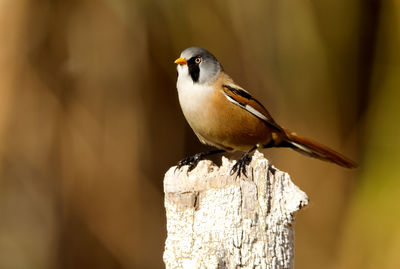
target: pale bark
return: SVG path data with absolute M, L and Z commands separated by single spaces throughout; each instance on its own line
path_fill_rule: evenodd
M 175 172 L 175 166 L 166 173 L 164 181 L 165 203 L 167 222 L 167 238 L 165 244 L 164 261 L 167 268 L 293 268 L 294 257 L 294 229 L 295 213 L 309 202 L 305 193 L 292 183 L 288 174 L 280 171 L 270 165 L 260 152 L 255 152 L 252 160 L 247 169 L 248 178 L 231 176 L 230 171 L 234 163 L 223 157 L 222 167 L 218 167 L 210 161 L 201 161 L 196 168 L 188 174 L 186 166 Z

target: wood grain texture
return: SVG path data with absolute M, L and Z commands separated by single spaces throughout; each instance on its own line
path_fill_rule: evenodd
M 293 268 L 294 252 L 294 229 L 295 213 L 309 202 L 306 194 L 291 182 L 289 175 L 272 167 L 262 154 L 256 151 L 248 168 L 249 178 L 237 178 L 230 176 L 229 172 L 234 162 L 224 158 L 221 168 L 208 161 L 201 161 L 197 168 L 188 174 L 186 166 L 175 172 L 175 166 L 166 173 L 164 181 L 165 203 L 167 219 L 167 237 L 165 245 L 164 261 L 167 268 Z

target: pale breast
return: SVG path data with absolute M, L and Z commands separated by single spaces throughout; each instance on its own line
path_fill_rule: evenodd
M 185 117 L 188 122 L 193 129 L 196 129 L 196 124 L 200 121 L 204 120 L 204 106 L 209 102 L 211 94 L 211 88 L 207 85 L 202 85 L 197 83 L 193 83 L 192 79 L 188 76 L 179 75 L 177 82 L 178 97 L 181 107 Z

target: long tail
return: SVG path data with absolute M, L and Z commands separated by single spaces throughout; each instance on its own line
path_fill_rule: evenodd
M 284 142 L 285 146 L 289 147 L 298 152 L 307 156 L 313 157 L 321 160 L 331 162 L 346 168 L 354 168 L 358 165 L 353 161 L 339 153 L 327 147 L 309 139 L 298 135 L 289 131 L 285 130 L 288 139 Z

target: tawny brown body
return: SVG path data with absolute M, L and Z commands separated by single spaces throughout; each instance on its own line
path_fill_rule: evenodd
M 258 147 L 288 147 L 308 156 L 335 163 L 341 166 L 349 168 L 357 167 L 354 162 L 335 151 L 314 141 L 300 136 L 281 127 L 277 124 L 263 105 L 237 84 L 226 74 L 214 56 L 202 48 L 192 47 L 182 52 L 181 57 L 174 62 L 178 64 L 178 78 L 177 85 L 179 98 L 183 113 L 189 124 L 202 143 L 210 145 L 226 151 L 233 151 L 238 150 L 246 153 L 233 168 L 245 173 L 245 165 L 251 152 Z M 181 161 L 178 166 L 189 164 L 191 170 L 200 159 L 209 153 L 194 156 Z
M 196 134 L 203 143 L 217 147 L 229 151 L 238 150 L 246 152 L 258 144 L 263 145 L 268 144 L 272 138 L 273 128 L 258 118 L 242 108 L 231 103 L 224 95 L 224 89 L 223 85 L 227 83 L 227 80 L 231 81 L 225 74 L 221 73 L 214 85 L 218 90 L 211 93 L 208 101 L 204 103 L 202 110 L 197 112 L 195 117 L 187 117 L 190 125 Z
M 332 162 L 344 167 L 350 168 L 355 167 L 355 163 L 349 159 L 335 151 L 314 141 L 300 136 L 286 129 L 280 127 L 273 119 L 267 110 L 255 98 L 247 98 L 233 93 L 228 87 L 231 85 L 237 86 L 227 74 L 221 73 L 213 83 L 214 90 L 206 97 L 210 100 L 204 100 L 203 106 L 201 110 L 197 110 L 190 113 L 183 108 L 184 113 L 190 125 L 201 142 L 228 151 L 233 151 L 237 150 L 245 152 L 250 151 L 256 144 L 260 147 L 289 147 L 305 155 L 323 160 Z M 234 104 L 226 98 L 227 94 L 232 96 L 238 103 L 251 106 L 268 119 L 268 122 L 252 114 L 247 110 L 239 106 Z

